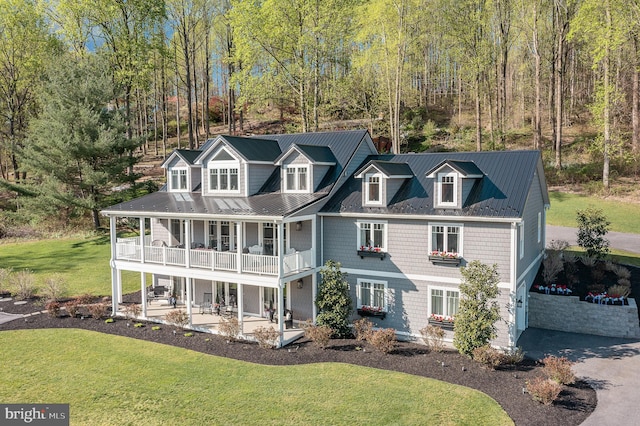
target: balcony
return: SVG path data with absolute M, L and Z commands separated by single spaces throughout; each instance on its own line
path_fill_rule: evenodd
M 279 260 L 278 256 L 222 251 L 201 248 L 189 249 L 189 264 L 187 264 L 187 249 L 183 248 L 163 246 L 159 247 L 144 245 L 144 263 L 203 269 L 215 271 L 226 271 L 262 275 L 279 276 Z M 313 267 L 313 249 L 302 251 L 297 251 L 283 256 L 283 268 L 282 275 L 298 272 Z M 138 238 L 119 238 L 116 244 L 116 259 L 134 262 L 142 262 L 142 252 Z

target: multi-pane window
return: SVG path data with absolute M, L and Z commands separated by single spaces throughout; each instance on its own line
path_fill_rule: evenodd
M 439 204 L 451 205 L 456 204 L 456 179 L 455 175 L 442 174 L 438 176 L 440 189 L 439 194 Z
M 431 242 L 431 252 L 454 253 L 459 254 L 461 251 L 461 226 L 432 225 Z
M 238 168 L 232 167 L 223 167 L 219 168 L 210 168 L 209 177 L 209 191 L 236 191 L 239 189 L 238 178 Z
M 380 181 L 380 175 L 367 175 L 367 184 L 366 195 L 368 203 L 380 203 L 381 199 L 381 195 L 380 194 L 381 190 Z
M 386 282 L 365 280 L 358 280 L 358 308 L 364 306 L 376 308 L 383 311 L 387 311 L 386 296 L 386 290 L 387 284 Z
M 358 247 L 365 247 L 379 248 L 384 251 L 386 250 L 386 223 L 366 222 L 358 222 L 359 229 L 358 242 Z
M 187 190 L 187 169 L 172 169 L 171 172 L 171 190 Z
M 286 191 L 307 191 L 308 187 L 308 169 L 306 166 L 302 167 L 290 166 L 285 168 L 285 187 Z
M 459 291 L 455 290 L 435 289 L 431 289 L 431 315 L 436 315 L 446 317 L 453 317 L 457 314 L 459 306 Z

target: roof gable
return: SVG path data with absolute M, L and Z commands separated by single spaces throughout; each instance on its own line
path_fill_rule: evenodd
M 336 165 L 336 159 L 331 150 L 328 146 L 307 145 L 294 143 L 276 159 L 275 164 L 278 165 L 282 165 L 285 159 L 289 157 L 292 153 L 297 153 L 305 157 L 311 164 L 332 165 Z
M 456 160 L 446 159 L 428 171 L 426 172 L 426 176 L 431 178 L 437 176 L 435 175 L 444 168 L 449 167 L 457 171 L 462 177 L 469 178 L 482 178 L 484 174 L 473 161 L 460 160 Z
M 211 142 L 207 141 L 201 153 L 196 160 L 196 163 L 201 164 L 214 151 L 221 145 L 225 146 L 237 154 L 240 158 L 246 162 L 266 162 L 273 163 L 281 153 L 278 143 L 272 140 L 254 138 L 230 136 L 224 136 L 220 135 Z
M 200 155 L 201 151 L 197 150 L 192 150 L 176 149 L 164 161 L 161 166 L 163 168 L 168 168 L 174 160 L 178 158 L 181 159 L 190 166 L 195 164 L 196 158 Z
M 400 163 L 388 161 L 372 160 L 355 172 L 355 178 L 362 178 L 364 174 L 369 173 L 373 169 L 382 174 L 387 178 L 412 178 L 414 175 L 410 166 L 406 163 Z

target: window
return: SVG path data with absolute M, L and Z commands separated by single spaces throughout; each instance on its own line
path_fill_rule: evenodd
M 171 169 L 171 190 L 187 190 L 187 169 Z
M 459 290 L 453 290 L 436 288 L 432 288 L 430 292 L 430 301 L 431 305 L 430 314 L 447 317 L 455 317 L 458 311 L 459 305 Z
M 431 252 L 448 253 L 461 255 L 462 249 L 462 226 L 456 225 L 457 226 L 445 225 L 431 225 Z
M 288 192 L 306 192 L 308 188 L 308 169 L 306 166 L 300 167 L 290 166 L 285 168 L 285 190 Z
M 455 174 L 438 174 L 438 180 L 439 194 L 438 203 L 441 205 L 457 205 L 457 180 Z
M 357 308 L 361 308 L 363 306 L 367 306 L 377 308 L 383 311 L 387 311 L 386 295 L 387 291 L 387 282 L 370 280 L 358 279 L 357 290 Z
M 218 167 L 218 168 L 209 168 L 209 191 L 220 191 L 237 192 L 239 189 L 238 167 Z
M 386 251 L 386 242 L 387 238 L 386 229 L 386 223 L 382 222 L 357 222 L 358 230 L 358 243 L 357 245 L 358 249 L 365 247 L 370 247 L 379 248 L 383 251 Z
M 374 174 L 372 175 L 366 175 L 365 179 L 365 189 L 366 203 L 371 204 L 381 204 L 381 191 L 380 174 Z

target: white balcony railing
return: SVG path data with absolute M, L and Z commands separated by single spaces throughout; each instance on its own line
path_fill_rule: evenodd
M 278 257 L 274 256 L 254 254 L 239 254 L 235 252 L 200 249 L 191 249 L 189 253 L 190 260 L 188 266 L 186 260 L 186 248 L 144 246 L 144 262 L 157 264 L 197 268 L 213 270 L 238 271 L 238 262 L 241 261 L 241 267 L 240 272 L 246 273 L 277 276 L 279 266 Z M 283 273 L 288 274 L 312 267 L 313 249 L 285 255 L 283 261 Z M 141 252 L 138 238 L 127 238 L 116 241 L 116 257 L 119 260 L 134 261 L 141 262 Z

